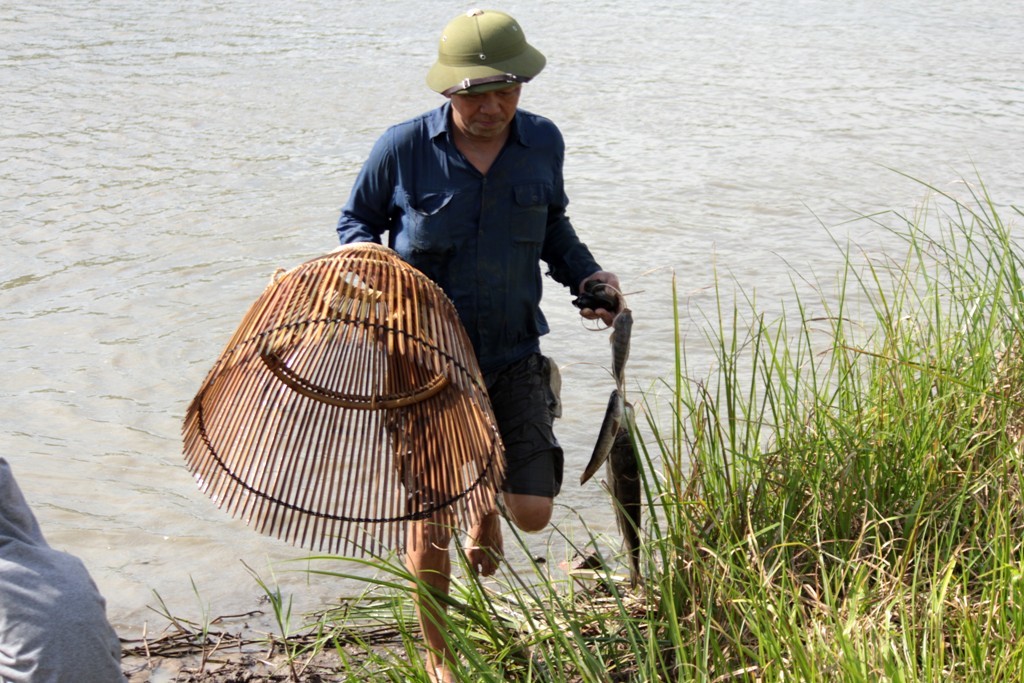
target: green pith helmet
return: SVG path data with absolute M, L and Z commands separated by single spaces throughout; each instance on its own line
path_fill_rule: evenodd
M 479 92 L 501 88 L 511 83 L 526 83 L 542 70 L 546 62 L 545 56 L 526 42 L 525 36 L 517 21 L 507 14 L 492 10 L 472 9 L 451 21 L 445 28 L 439 43 L 437 60 L 427 75 L 427 84 L 434 90 L 447 96 L 468 91 Z

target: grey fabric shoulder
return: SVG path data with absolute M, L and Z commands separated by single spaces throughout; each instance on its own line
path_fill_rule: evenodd
M 125 680 L 120 664 L 120 641 L 105 615 L 105 601 L 82 562 L 70 554 L 52 549 L 45 541 L 37 521 L 19 488 L 7 461 L 0 457 L 0 680 L 4 683 L 115 683 Z

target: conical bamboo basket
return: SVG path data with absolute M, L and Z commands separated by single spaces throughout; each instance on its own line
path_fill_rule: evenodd
M 184 456 L 200 487 L 216 504 L 261 532 L 313 550 L 359 557 L 404 548 L 406 522 L 427 519 L 471 525 L 492 505 L 504 471 L 503 446 L 473 349 L 451 302 L 435 284 L 388 249 L 371 243 L 346 246 L 277 276 L 250 308 L 188 408 L 183 426 Z

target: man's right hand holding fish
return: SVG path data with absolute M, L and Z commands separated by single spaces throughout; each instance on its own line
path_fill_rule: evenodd
M 623 302 L 619 280 L 615 274 L 605 271 L 597 271 L 580 283 L 579 294 L 573 301 L 574 305 L 581 309 L 580 313 L 583 318 L 594 320 L 601 319 L 607 326 L 612 326 L 615 317 L 623 306 Z

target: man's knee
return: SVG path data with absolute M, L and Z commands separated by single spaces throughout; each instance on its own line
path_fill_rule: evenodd
M 511 520 L 517 527 L 526 532 L 536 532 L 545 528 L 550 521 L 553 509 L 553 499 L 548 497 L 523 494 L 504 493 L 504 500 L 506 509 Z

